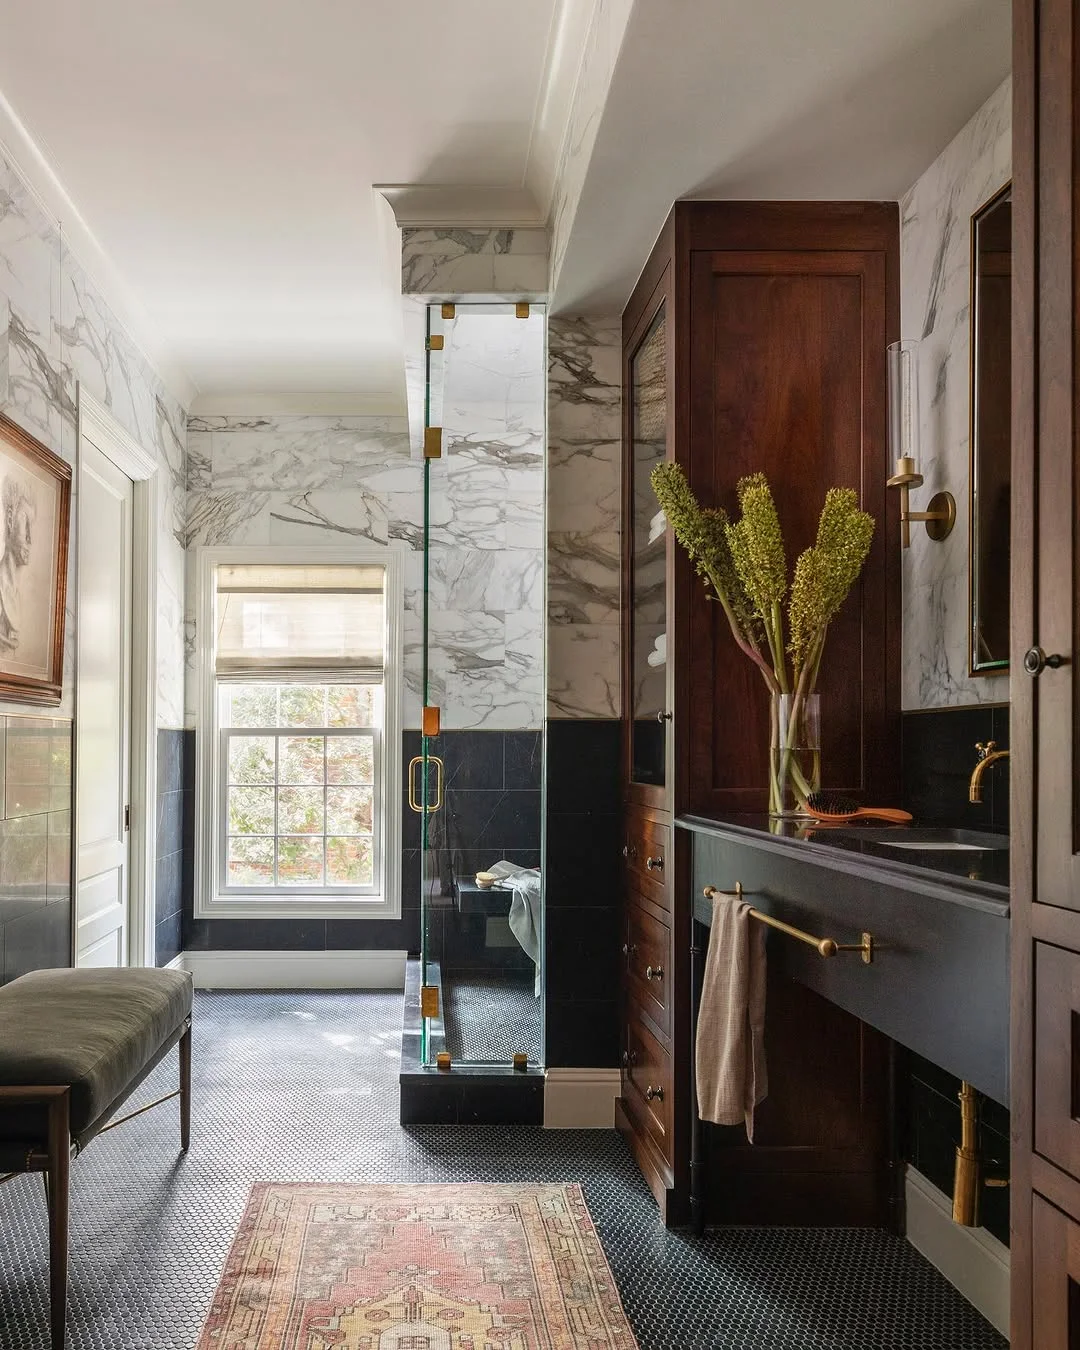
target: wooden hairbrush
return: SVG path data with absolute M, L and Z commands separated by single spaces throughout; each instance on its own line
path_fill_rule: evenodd
M 816 792 L 809 795 L 805 804 L 807 812 L 818 820 L 830 823 L 846 823 L 859 819 L 875 820 L 898 824 L 910 824 L 913 819 L 911 814 L 901 809 L 880 807 L 867 807 L 841 794 L 826 792 Z

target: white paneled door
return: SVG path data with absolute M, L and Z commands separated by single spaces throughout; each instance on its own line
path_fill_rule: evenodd
M 78 642 L 76 800 L 77 877 L 76 898 L 76 965 L 120 967 L 128 962 L 133 483 L 85 433 L 82 438 L 78 506 Z

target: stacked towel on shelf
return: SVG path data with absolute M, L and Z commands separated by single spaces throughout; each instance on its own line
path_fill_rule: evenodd
M 501 860 L 486 870 L 497 878 L 494 884 L 496 888 L 513 891 L 508 920 L 511 931 L 536 968 L 534 991 L 538 997 L 542 990 L 541 974 L 542 961 L 541 948 L 541 875 L 538 869 L 523 868 L 505 860 Z
M 704 1120 L 727 1126 L 745 1123 L 748 1139 L 753 1142 L 754 1110 L 768 1093 L 764 1043 L 766 984 L 765 934 L 762 925 L 751 918 L 751 906 L 741 897 L 715 895 L 713 902 L 713 917 L 706 960 L 696 1039 L 696 1073 L 699 1116 Z

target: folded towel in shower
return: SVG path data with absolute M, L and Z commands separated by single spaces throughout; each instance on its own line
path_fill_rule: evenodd
M 740 897 L 716 896 L 713 902 L 713 913 L 696 1035 L 696 1074 L 699 1114 L 702 1119 L 723 1125 L 745 1123 L 748 1139 L 753 1142 L 754 1110 L 768 1093 L 764 1043 L 766 984 L 765 934 L 762 925 L 751 918 L 749 904 Z
M 487 870 L 498 878 L 494 884 L 497 888 L 512 890 L 512 897 L 508 920 L 511 931 L 519 944 L 533 962 L 536 970 L 533 992 L 539 997 L 542 988 L 541 971 L 542 962 L 541 947 L 541 875 L 538 869 L 522 868 L 503 859 Z

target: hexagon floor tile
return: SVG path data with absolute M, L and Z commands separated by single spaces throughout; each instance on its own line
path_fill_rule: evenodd
M 902 1239 L 869 1230 L 721 1229 L 698 1240 L 662 1229 L 651 1196 L 619 1136 L 613 1131 L 546 1131 L 514 1127 L 399 1127 L 396 1079 L 401 1017 L 400 993 L 198 993 L 195 1016 L 193 1141 L 187 1158 L 178 1158 L 176 1107 L 170 1103 L 98 1139 L 73 1166 L 69 1350 L 192 1350 L 253 1181 L 581 1181 L 642 1350 L 1002 1350 L 1007 1344 L 915 1250 Z M 47 1244 L 42 1178 L 30 1175 L 0 1187 L 0 1346 L 5 1350 L 47 1350 Z M 173 1054 L 138 1092 L 135 1105 L 169 1090 L 176 1079 Z

